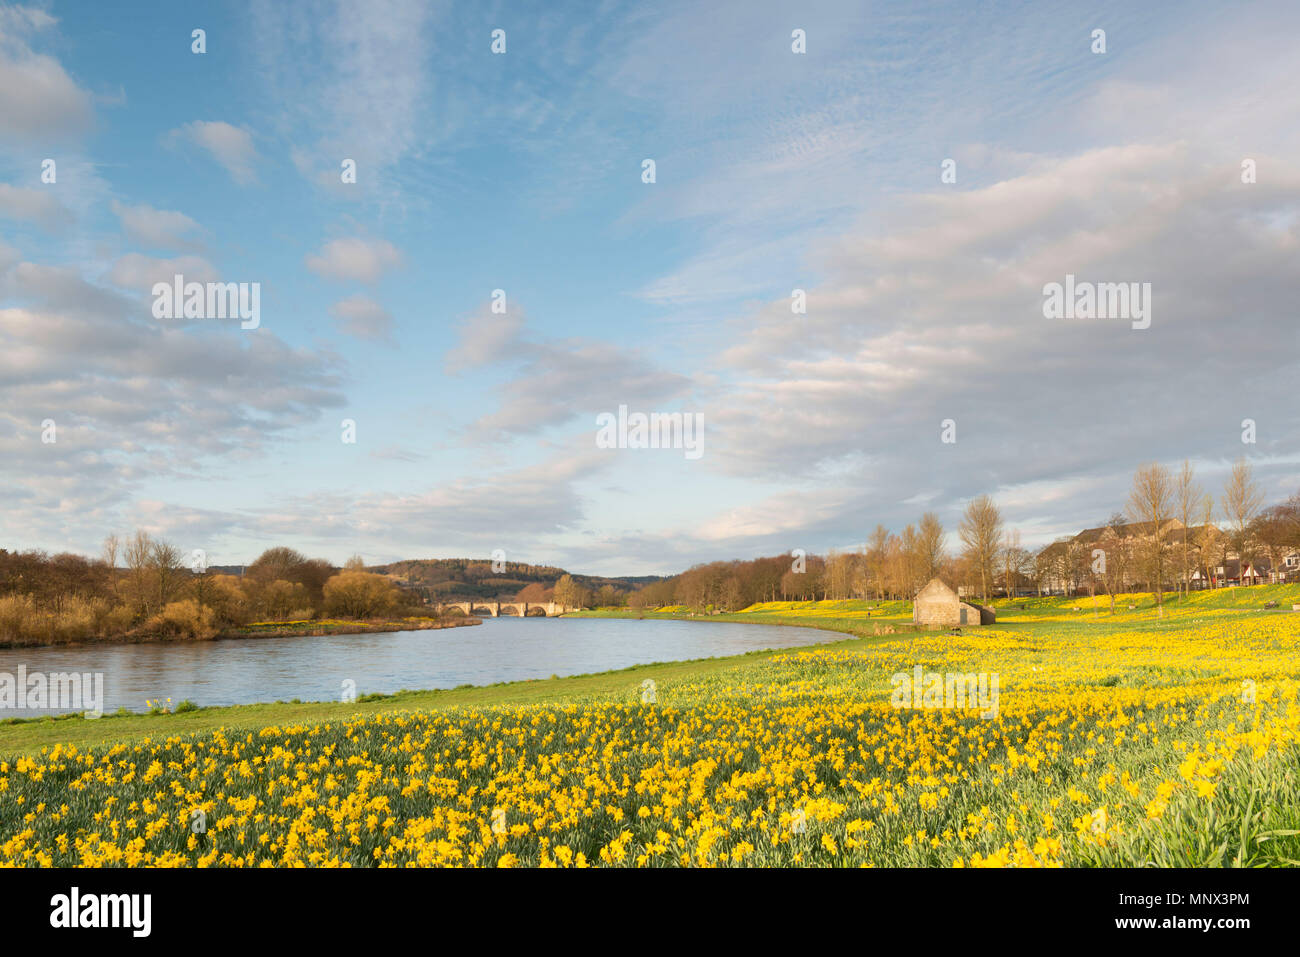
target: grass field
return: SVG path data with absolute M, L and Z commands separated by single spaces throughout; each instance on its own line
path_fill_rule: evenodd
M 710 619 L 813 625 L 865 636 L 822 646 L 495 687 L 411 693 L 353 704 L 263 705 L 169 715 L 29 722 L 0 726 L 0 864 L 646 866 L 814 865 L 819 866 L 1283 866 L 1300 864 L 1300 649 L 1299 587 L 1273 586 L 1198 594 L 1157 611 L 1149 596 L 1121 596 L 1111 617 L 1106 598 L 1001 602 L 998 625 L 955 635 L 908 631 L 876 636 L 879 623 L 908 621 L 908 607 L 857 602 L 773 603 Z M 942 693 L 899 699 L 894 678 L 921 673 L 973 675 L 997 682 L 996 706 L 946 707 Z

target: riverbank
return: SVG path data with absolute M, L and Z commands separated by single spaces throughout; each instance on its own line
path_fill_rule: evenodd
M 217 635 L 214 640 L 271 637 L 308 637 L 329 635 L 362 634 L 419 630 L 431 630 L 481 624 L 483 619 L 470 616 L 457 616 L 446 618 L 413 617 L 397 619 L 378 619 L 361 621 L 339 620 L 310 620 L 298 622 L 273 622 L 257 623 L 230 630 Z
M 911 607 L 909 602 L 874 602 L 847 600 L 845 601 L 764 603 L 733 613 L 699 611 L 676 606 L 654 610 L 602 609 L 570 613 L 565 617 L 693 621 L 698 622 L 726 622 L 795 627 L 808 627 L 838 632 L 858 638 L 875 637 L 914 632 L 918 630 L 911 622 Z
M 444 618 L 421 617 L 411 617 L 358 620 L 338 619 L 308 620 L 281 622 L 261 622 L 222 631 L 210 638 L 197 638 L 130 632 L 117 636 L 72 642 L 0 642 L 0 650 L 47 648 L 71 648 L 100 645 L 157 643 L 168 644 L 192 644 L 200 642 L 234 639 L 325 636 L 330 635 L 359 634 L 439 629 L 480 624 L 482 619 L 470 616 L 455 616 Z
M 201 707 L 178 713 L 111 712 L 96 719 L 83 717 L 80 713 L 0 720 L 0 759 L 10 759 L 56 745 L 84 748 L 226 729 L 240 731 L 336 722 L 393 712 L 409 712 L 462 708 L 515 707 L 552 704 L 578 704 L 614 700 L 639 701 L 642 683 L 648 679 L 665 688 L 739 668 L 760 667 L 776 656 L 827 647 L 858 651 L 891 639 L 887 637 L 871 637 L 714 657 L 636 665 L 626 668 L 568 676 L 480 685 L 464 685 L 451 689 L 403 690 L 390 694 L 361 694 L 356 701 L 282 701 L 242 705 Z

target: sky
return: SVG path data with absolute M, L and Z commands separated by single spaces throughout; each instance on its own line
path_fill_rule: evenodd
M 699 3 L 155 2 L 0 3 L 0 547 L 97 553 L 104 536 L 142 528 L 218 564 L 243 564 L 274 544 L 333 560 L 490 556 L 602 575 L 671 574 L 702 561 L 859 547 L 878 522 L 896 531 L 934 510 L 952 534 L 969 499 L 989 493 L 1028 546 L 1101 523 L 1121 508 L 1138 465 L 1190 461 L 1216 496 L 1233 461 L 1245 455 L 1269 503 L 1300 491 L 1297 337 L 1300 295 L 1300 7 L 1293 3 Z M 1119 318 L 1047 318 L 1044 286 L 1071 276 L 1088 283 L 1150 283 L 1150 326 Z M 258 284 L 260 320 L 156 317 L 154 285 L 179 273 L 188 281 Z M 702 429 L 702 451 L 600 447 L 597 420 L 619 411 L 692 415 Z

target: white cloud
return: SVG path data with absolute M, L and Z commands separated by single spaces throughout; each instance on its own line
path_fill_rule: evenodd
M 305 263 L 308 269 L 323 277 L 336 280 L 354 280 L 374 284 L 384 273 L 401 265 L 403 260 L 401 253 L 392 243 L 382 240 L 367 240 L 359 238 L 343 238 L 328 242 L 317 254 L 306 257 Z
M 344 405 L 338 359 L 330 354 L 292 348 L 263 328 L 252 336 L 231 328 L 189 324 L 172 326 L 151 322 L 133 299 L 85 282 L 73 270 L 22 263 L 0 276 L 0 301 L 26 301 L 31 305 L 0 309 L 0 479 L 14 508 L 6 516 L 6 534 L 13 540 L 93 550 L 108 529 L 120 528 L 134 496 L 151 482 L 174 482 L 196 474 L 213 483 L 227 466 L 257 459 L 267 446 L 294 435 L 325 411 Z M 57 443 L 41 442 L 43 420 L 56 422 Z
M 147 205 L 128 206 L 115 200 L 112 203 L 112 211 L 117 215 L 128 235 L 133 241 L 150 247 L 173 248 L 185 248 L 197 245 L 193 240 L 186 238 L 185 234 L 198 231 L 198 224 L 188 216 L 177 211 L 159 210 Z
M 396 549 L 423 548 L 428 541 L 454 542 L 486 550 L 501 543 L 502 529 L 509 529 L 512 541 L 543 541 L 559 529 L 580 523 L 584 509 L 575 484 L 601 469 L 603 462 L 594 449 L 581 452 L 569 451 L 528 467 L 460 477 L 423 492 L 404 495 L 372 490 L 357 495 L 317 494 L 301 496 L 256 511 L 254 519 L 260 535 L 301 535 L 304 514 L 313 514 L 312 531 L 319 541 L 354 541 L 363 536 L 378 542 L 396 558 L 403 554 Z
M 458 345 L 446 354 L 445 367 L 449 372 L 501 362 L 521 364 L 519 372 L 498 390 L 502 401 L 498 409 L 474 422 L 473 431 L 486 437 L 501 434 L 529 434 L 585 416 L 593 421 L 598 413 L 616 410 L 620 403 L 642 404 L 681 399 L 693 385 L 688 377 L 661 369 L 636 350 L 588 339 L 551 340 L 525 335 L 525 312 L 515 303 L 504 313 L 492 313 L 490 301 L 461 321 Z
M 246 130 L 222 121 L 193 121 L 171 131 L 164 140 L 168 142 L 186 141 L 202 147 L 227 170 L 237 183 L 246 184 L 257 180 L 254 166 L 259 158 L 250 133 Z
M 330 313 L 338 322 L 341 329 L 344 333 L 360 339 L 376 341 L 392 341 L 393 318 L 377 301 L 358 295 L 339 301 L 331 306 Z
M 72 212 L 62 205 L 51 188 L 21 188 L 0 182 L 0 217 L 32 222 L 44 229 L 52 231 L 69 225 L 75 218 Z
M 27 42 L 27 36 L 49 28 L 57 22 L 43 11 L 30 7 L 0 7 L 0 143 L 19 144 L 59 142 L 85 134 L 91 127 L 93 116 L 90 97 L 53 57 L 33 51 Z
M 530 434 L 546 428 L 585 419 L 594 431 L 597 414 L 616 411 L 620 403 L 644 411 L 670 411 L 663 403 L 682 399 L 691 390 L 691 378 L 662 369 L 634 350 L 598 341 L 574 339 L 531 344 L 501 358 L 524 360 L 520 372 L 500 389 L 501 407 L 479 419 L 473 426 L 486 438 L 495 432 L 519 435 Z
M 524 311 L 516 305 L 508 308 L 505 312 L 492 312 L 491 302 L 486 302 L 477 310 L 461 319 L 458 329 L 458 344 L 445 355 L 445 367 L 448 372 L 480 366 L 501 359 L 510 348 L 518 343 L 525 325 Z
M 116 260 L 106 276 L 110 282 L 120 287 L 146 293 L 158 282 L 172 282 L 175 275 L 183 275 L 187 282 L 215 282 L 220 278 L 215 267 L 204 258 L 190 255 L 168 258 L 156 258 L 137 253 L 129 253 Z
M 1267 346 L 1294 337 L 1291 303 L 1300 298 L 1300 274 L 1292 267 L 1300 247 L 1300 167 L 1273 157 L 1268 183 L 1241 185 L 1235 165 L 1211 163 L 1187 144 L 1099 149 L 1063 158 L 1040 158 L 1031 172 L 980 189 L 904 197 L 839 240 L 822 244 L 815 265 L 825 280 L 808 288 L 808 315 L 791 315 L 788 298 L 775 301 L 734 323 L 735 341 L 720 357 L 727 384 L 705 408 L 715 428 L 708 466 L 737 477 L 802 484 L 814 499 L 845 469 L 875 487 L 871 502 L 845 502 L 840 518 L 847 523 L 910 515 L 903 503 L 923 487 L 940 509 L 979 493 L 1004 491 L 1011 518 L 1043 529 L 1098 522 L 1122 503 L 1124 486 L 1139 461 L 1228 458 L 1240 453 L 1240 420 L 1246 416 L 1270 423 L 1257 454 L 1274 457 L 1300 427 L 1288 390 L 1297 370 L 1293 354 Z M 1127 320 L 1045 320 L 1042 287 L 1069 273 L 1082 280 L 1152 283 L 1152 327 L 1135 331 Z M 747 519 L 712 523 L 713 534 L 745 529 Z M 941 422 L 955 419 L 957 443 L 941 444 Z M 1199 398 L 1197 383 L 1209 383 L 1212 397 Z M 1275 467 L 1261 460 L 1261 481 Z

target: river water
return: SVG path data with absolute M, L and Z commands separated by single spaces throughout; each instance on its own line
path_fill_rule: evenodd
M 740 654 L 752 650 L 785 648 L 841 640 L 844 635 L 808 628 L 731 623 L 660 620 L 501 617 L 484 619 L 482 624 L 446 629 L 312 637 L 239 639 L 204 642 L 91 645 L 0 650 L 0 680 L 25 668 L 27 674 L 96 673 L 103 674 L 103 711 L 144 711 L 146 699 L 190 700 L 202 707 L 298 699 L 305 701 L 340 700 L 350 680 L 358 694 L 414 689 L 440 689 L 607 671 L 641 664 Z M 0 707 L 0 718 L 85 709 Z

